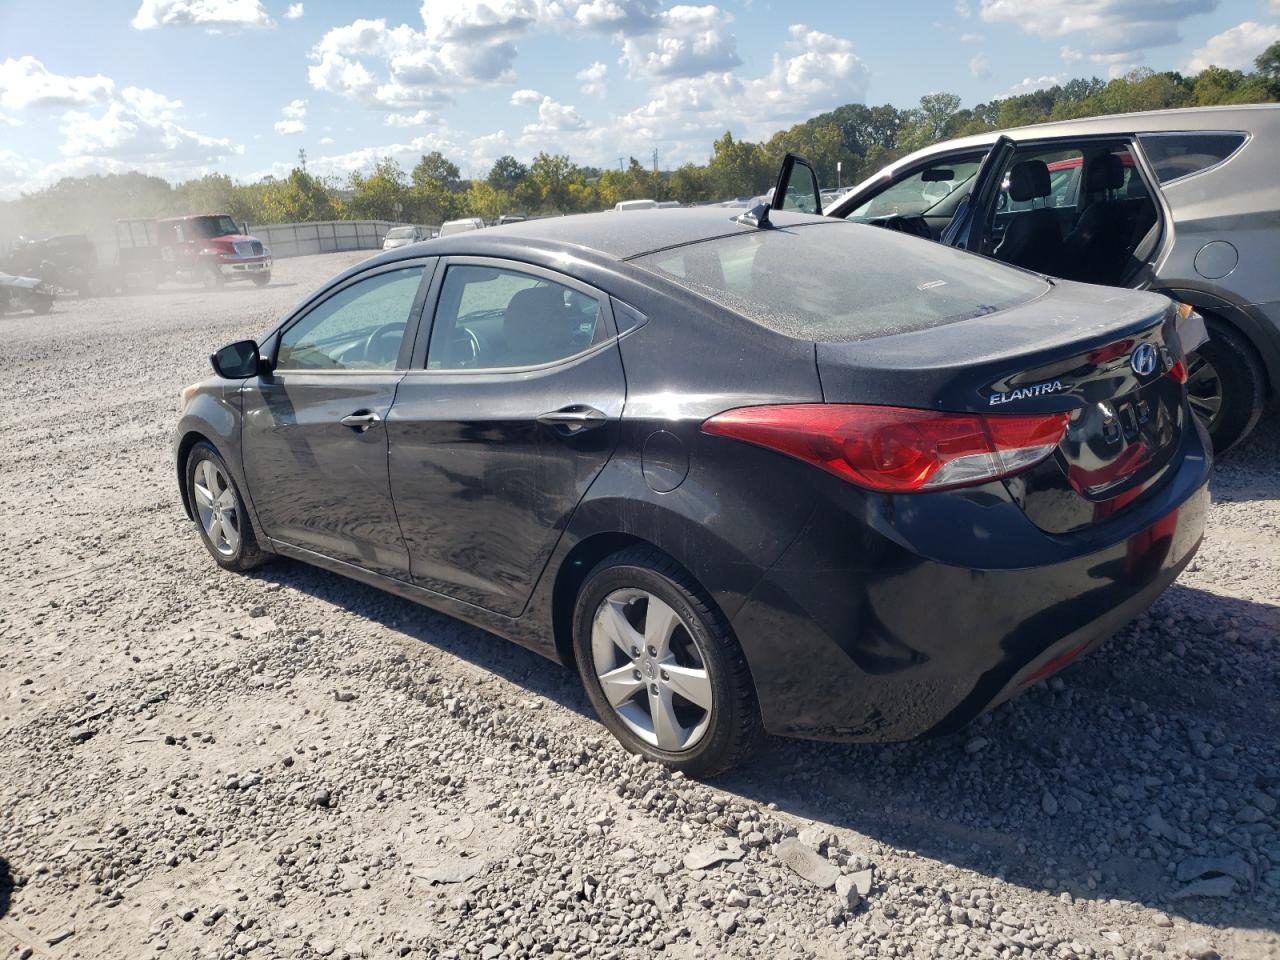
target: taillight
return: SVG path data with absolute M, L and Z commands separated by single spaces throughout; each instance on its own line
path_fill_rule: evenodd
M 906 493 L 977 484 L 1008 475 L 1034 465 L 1049 456 L 1060 443 L 1067 429 L 1069 414 L 993 415 L 939 412 L 897 407 L 836 404 L 792 404 L 736 408 L 712 417 L 703 424 L 703 433 L 732 438 L 765 447 L 813 464 L 859 486 L 882 492 Z
M 1168 376 L 1175 380 L 1178 384 L 1187 384 L 1188 374 L 1185 359 L 1180 359 L 1173 364 L 1168 371 Z

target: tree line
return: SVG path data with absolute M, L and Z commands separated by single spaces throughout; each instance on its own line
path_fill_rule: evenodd
M 502 214 L 553 215 L 606 209 L 623 200 L 646 198 L 694 203 L 761 194 L 771 185 L 785 153 L 801 153 L 814 163 L 823 186 L 852 185 L 897 158 L 941 140 L 1028 124 L 1108 114 L 1209 105 L 1280 102 L 1280 43 L 1274 44 L 1256 59 L 1253 72 L 1210 67 L 1194 75 L 1138 69 L 1114 80 L 1082 79 L 965 108 L 954 94 L 933 92 L 909 109 L 851 103 L 793 126 L 760 143 L 735 138 L 727 131 L 713 143 L 707 164 L 689 163 L 672 170 L 653 170 L 634 158 L 619 170 L 580 166 L 567 156 L 541 152 L 527 164 L 512 156 L 500 157 L 483 178 L 463 179 L 458 166 L 438 151 L 424 155 L 408 172 L 390 156 L 345 178 L 315 176 L 298 166 L 285 178 L 268 177 L 254 183 L 239 183 L 219 173 L 175 184 L 137 172 L 69 178 L 0 205 L 0 231 L 34 236 L 66 232 L 97 232 L 117 217 L 225 212 L 252 225 L 342 219 L 376 219 L 433 224 L 469 215 L 492 221 Z

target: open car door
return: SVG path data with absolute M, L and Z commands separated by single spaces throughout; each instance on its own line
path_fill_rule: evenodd
M 1016 148 L 1015 142 L 1002 134 L 991 147 L 975 175 L 971 190 L 958 206 L 950 224 L 939 237 L 942 243 L 983 254 L 989 253 L 989 233 L 986 228 L 1002 185 L 1002 175 Z
M 786 210 L 821 215 L 823 211 L 818 177 L 812 165 L 805 158 L 788 152 L 785 157 L 772 195 L 771 208 L 777 210 Z

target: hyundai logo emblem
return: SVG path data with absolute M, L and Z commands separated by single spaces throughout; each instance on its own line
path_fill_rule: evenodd
M 1137 347 L 1133 352 L 1130 358 L 1130 364 L 1133 370 L 1140 376 L 1147 376 L 1155 371 L 1158 361 L 1158 354 L 1156 348 L 1148 342 Z

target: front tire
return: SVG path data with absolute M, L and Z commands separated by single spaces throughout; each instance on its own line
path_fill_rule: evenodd
M 590 573 L 578 594 L 573 621 L 574 655 L 586 692 L 602 722 L 627 750 L 692 776 L 710 777 L 729 769 L 750 755 L 759 737 L 759 710 L 747 662 L 727 622 L 693 578 L 670 559 L 651 547 L 632 547 L 607 558 Z
M 187 458 L 186 471 L 187 492 L 202 542 L 217 564 L 227 570 L 243 572 L 258 566 L 270 559 L 270 555 L 259 547 L 241 495 L 224 460 L 210 444 L 201 440 L 193 446 Z
M 1265 379 L 1261 362 L 1253 348 L 1235 329 L 1213 318 L 1207 321 L 1209 339 L 1188 356 L 1188 397 L 1193 410 L 1208 430 L 1216 454 L 1221 455 L 1246 437 L 1257 423 L 1265 405 Z
M 255 274 L 252 277 L 252 281 L 256 286 L 263 287 L 269 284 L 271 279 L 271 273 L 267 272 Z
M 208 290 L 212 290 L 221 289 L 224 284 L 224 279 L 217 266 L 213 264 L 206 264 L 202 274 L 202 278 L 203 286 Z

